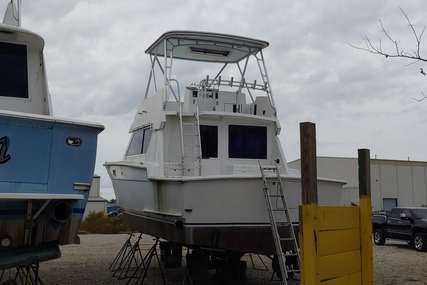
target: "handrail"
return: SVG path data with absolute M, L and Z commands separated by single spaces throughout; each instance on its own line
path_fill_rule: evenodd
M 168 82 L 168 87 L 167 91 L 171 91 L 169 92 L 167 92 L 166 96 L 164 99 L 164 107 L 168 101 L 169 103 L 170 93 L 171 93 L 177 102 L 180 102 L 181 98 L 180 93 L 180 88 L 178 80 L 174 79 L 169 79 Z M 171 82 L 175 82 L 177 86 L 177 88 L 178 98 L 174 90 L 171 85 Z
M 199 150 L 198 163 L 199 161 L 199 176 L 203 175 L 202 174 L 201 164 L 202 160 L 202 148 L 201 139 L 200 126 L 199 113 L 198 106 L 196 106 L 196 113 L 195 113 L 197 124 L 197 130 Z
M 181 155 L 182 171 L 182 175 L 183 177 L 185 172 L 184 167 L 185 149 L 184 144 L 183 126 L 182 108 L 182 104 L 179 104 L 179 110 L 180 130 L 181 148 Z
M 235 87 L 237 88 L 240 87 L 247 89 L 259 90 L 262 91 L 267 92 L 269 87 L 265 84 L 258 84 L 256 80 L 255 79 L 253 83 L 246 82 L 244 79 L 243 82 L 233 80 L 233 78 L 230 79 L 232 80 L 225 80 L 220 78 L 218 79 L 208 79 L 208 83 L 206 83 L 206 79 L 204 79 L 200 82 L 200 86 L 203 86 L 207 88 L 205 89 L 216 89 L 215 86 L 218 86 L 218 90 L 220 86 Z

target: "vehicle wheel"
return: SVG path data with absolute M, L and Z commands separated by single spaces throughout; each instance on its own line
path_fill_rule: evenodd
M 427 251 L 427 242 L 426 235 L 423 233 L 418 233 L 416 234 L 415 234 L 413 242 L 414 246 L 417 251 Z
M 384 245 L 385 243 L 386 237 L 385 239 L 384 231 L 381 229 L 376 229 L 374 232 L 374 241 L 376 245 Z

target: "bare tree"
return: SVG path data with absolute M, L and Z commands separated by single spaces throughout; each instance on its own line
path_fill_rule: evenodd
M 366 36 L 364 37 L 365 47 L 359 47 L 349 44 L 351 47 L 369 52 L 370 53 L 384 56 L 387 58 L 407 58 L 413 61 L 407 65 L 413 64 L 419 61 L 427 62 L 427 59 L 422 56 L 420 52 L 421 46 L 422 37 L 427 26 L 424 26 L 421 32 L 417 33 L 413 25 L 408 16 L 401 7 L 399 8 L 402 13 L 406 19 L 413 35 L 416 41 L 416 49 L 411 49 L 410 51 L 406 51 L 400 47 L 400 40 L 396 40 L 392 38 L 385 28 L 381 20 L 379 20 L 381 28 L 381 30 L 389 41 L 393 44 L 394 50 L 390 52 L 383 50 L 382 42 L 380 38 L 377 45 L 373 44 L 369 37 Z M 412 98 L 417 101 L 421 101 L 427 98 L 423 91 L 422 93 L 423 97 L 420 99 Z M 420 68 L 420 74 L 426 76 L 426 74 L 422 68 Z

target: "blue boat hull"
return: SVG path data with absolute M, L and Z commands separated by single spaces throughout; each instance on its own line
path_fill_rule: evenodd
M 77 233 L 86 205 L 93 177 L 96 154 L 97 137 L 103 127 L 99 125 L 57 119 L 50 116 L 22 116 L 6 114 L 0 114 L 0 253 L 24 247 L 48 244 L 62 244 L 79 243 Z

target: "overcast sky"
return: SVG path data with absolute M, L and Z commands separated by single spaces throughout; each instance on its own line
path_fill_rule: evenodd
M 139 103 L 145 91 L 150 58 L 143 51 L 161 35 L 168 30 L 193 30 L 234 34 L 268 41 L 270 45 L 264 52 L 282 128 L 281 141 L 287 160 L 291 161 L 300 158 L 299 137 L 299 123 L 309 121 L 316 124 L 318 156 L 357 157 L 357 148 L 370 148 L 372 158 L 427 161 L 426 137 L 427 101 L 417 102 L 411 98 L 422 98 L 423 90 L 427 95 L 427 77 L 420 74 L 420 68 L 427 69 L 427 65 L 406 60 L 385 58 L 352 48 L 348 45 L 363 46 L 365 35 L 375 42 L 382 38 L 383 49 L 394 51 L 381 31 L 379 19 L 394 39 L 401 41 L 403 50 L 416 49 L 416 42 L 399 7 L 407 13 L 419 33 L 427 23 L 425 1 L 375 1 L 367 0 L 349 1 L 335 0 L 315 1 L 311 0 L 287 1 L 195 1 L 127 1 L 98 0 L 88 1 L 24 0 L 22 11 L 22 26 L 39 34 L 45 39 L 45 56 L 54 116 L 100 122 L 106 127 L 100 135 L 95 173 L 101 176 L 101 196 L 110 199 L 114 197 L 108 175 L 102 163 L 122 159 L 129 137 L 128 131 Z M 427 38 L 422 50 L 427 58 Z

